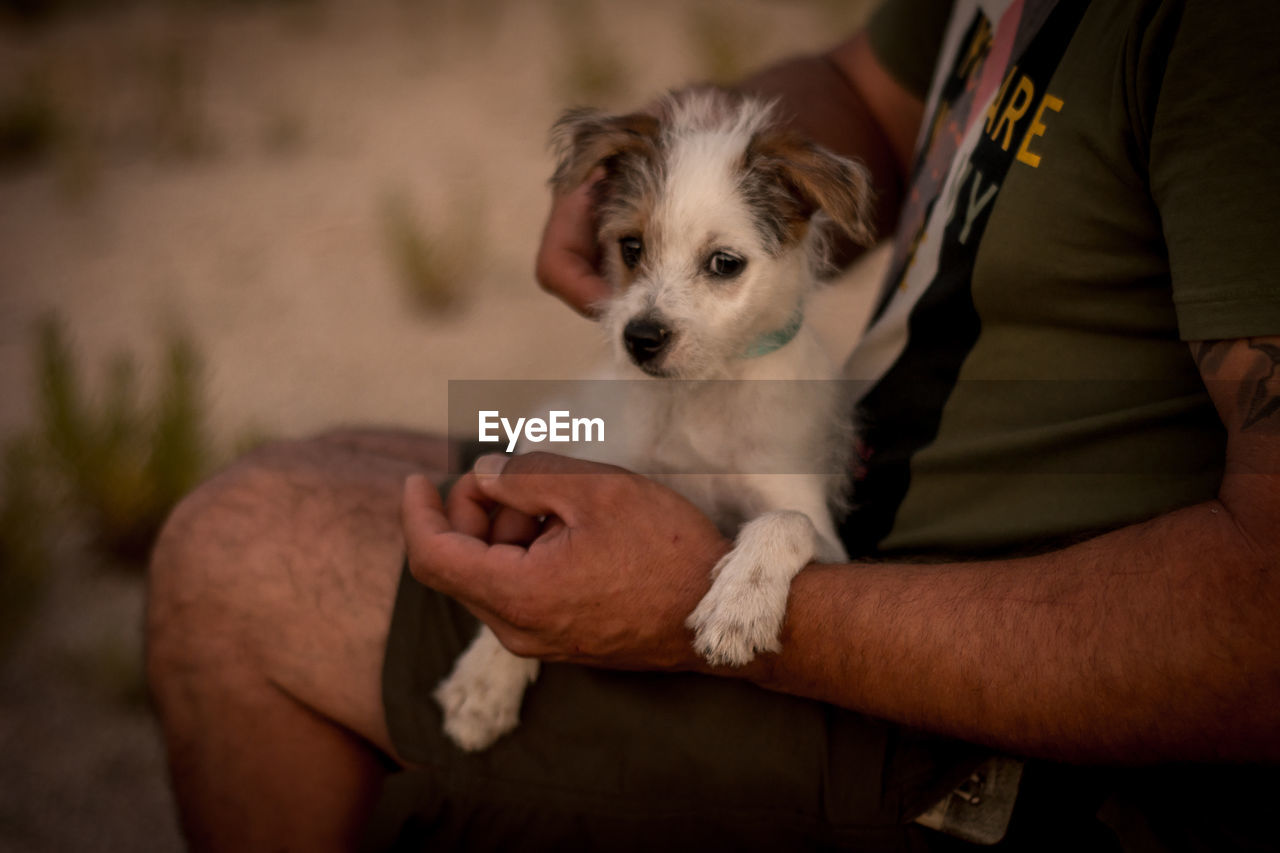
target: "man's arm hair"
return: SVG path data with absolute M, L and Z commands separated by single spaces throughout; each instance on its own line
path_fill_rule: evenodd
M 1157 760 L 1272 761 L 1280 759 L 1280 421 L 1280 336 L 1195 344 L 1193 349 L 1211 397 L 1228 432 L 1226 471 L 1218 497 L 1048 554 L 1012 560 L 939 565 L 812 566 L 795 578 L 781 655 L 763 657 L 748 667 L 748 676 L 768 687 L 818 698 L 868 713 L 1028 755 L 1079 761 L 1140 762 Z

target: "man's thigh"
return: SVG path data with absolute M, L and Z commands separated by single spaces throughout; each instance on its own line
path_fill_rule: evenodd
M 150 591 L 149 628 L 153 673 L 169 673 L 168 685 L 206 672 L 256 672 L 302 706 L 356 734 L 393 756 L 381 702 L 381 667 L 403 551 L 398 510 L 405 476 L 425 472 L 439 480 L 448 454 L 441 439 L 401 432 L 348 430 L 308 440 L 272 444 L 246 456 L 200 488 L 176 509 L 157 545 Z
M 398 754 L 417 766 L 389 780 L 370 837 L 378 848 L 400 844 L 406 849 L 671 849 L 705 845 L 746 849 L 850 844 L 865 850 L 910 848 L 913 829 L 903 825 L 967 774 L 976 757 L 972 748 L 931 740 L 828 705 L 769 692 L 738 681 L 690 675 L 608 672 L 567 665 L 546 665 L 526 694 L 519 728 L 483 752 L 467 754 L 447 740 L 431 693 L 475 635 L 476 623 L 459 605 L 417 583 L 406 573 L 402 578 L 387 648 L 383 690 L 391 737 Z

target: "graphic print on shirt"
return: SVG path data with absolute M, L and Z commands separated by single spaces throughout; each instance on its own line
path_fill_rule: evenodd
M 1067 106 L 1047 87 L 1089 3 L 1070 0 L 1014 0 L 1002 3 L 957 2 L 917 149 L 911 190 L 901 216 L 885 291 L 868 332 L 850 359 L 850 378 L 873 380 L 862 400 L 861 468 L 855 494 L 857 506 L 844 522 L 842 534 L 851 554 L 870 554 L 890 530 L 910 482 L 911 455 L 935 439 L 943 410 L 964 361 L 978 338 L 981 324 L 972 300 L 971 278 L 982 235 L 1009 169 L 1042 167 L 1037 141 L 1052 130 L 1053 117 Z

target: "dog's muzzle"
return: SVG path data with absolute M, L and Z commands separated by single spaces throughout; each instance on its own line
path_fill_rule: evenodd
M 666 349 L 672 338 L 671 331 L 651 317 L 634 318 L 628 322 L 623 332 L 624 343 L 628 352 L 637 365 L 644 365 L 654 360 Z

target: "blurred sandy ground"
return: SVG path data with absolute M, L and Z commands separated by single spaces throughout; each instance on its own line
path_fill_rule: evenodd
M 210 422 L 217 442 L 228 448 L 247 433 L 294 437 L 345 422 L 440 428 L 446 423 L 448 379 L 572 378 L 586 373 L 600 352 L 595 328 L 538 290 L 530 272 L 547 200 L 547 128 L 561 109 L 578 102 L 627 109 L 666 87 L 747 70 L 788 54 L 823 49 L 856 24 L 868 4 L 859 0 L 724 0 L 720 2 L 577 0 L 421 0 L 166 3 L 155 0 L 120 8 L 102 2 L 35 27 L 10 25 L 0 32 L 0 87 L 36 73 L 79 126 L 53 155 L 27 168 L 0 172 L 0 438 L 29 427 L 34 419 L 33 326 L 50 311 L 62 317 L 92 380 L 111 353 L 129 349 L 146 365 L 157 361 L 165 331 L 181 328 L 194 340 L 205 363 Z M 173 850 L 178 844 L 154 732 L 144 708 L 100 672 L 135 667 L 140 649 L 140 578 L 103 570 L 71 530 L 57 549 L 57 576 L 39 618 L 0 667 L 0 850 Z M 415 311 L 392 247 L 388 210 L 412 221 L 424 240 L 441 243 L 449 310 Z M 839 358 L 861 325 L 883 256 L 877 256 L 821 295 L 812 315 Z

